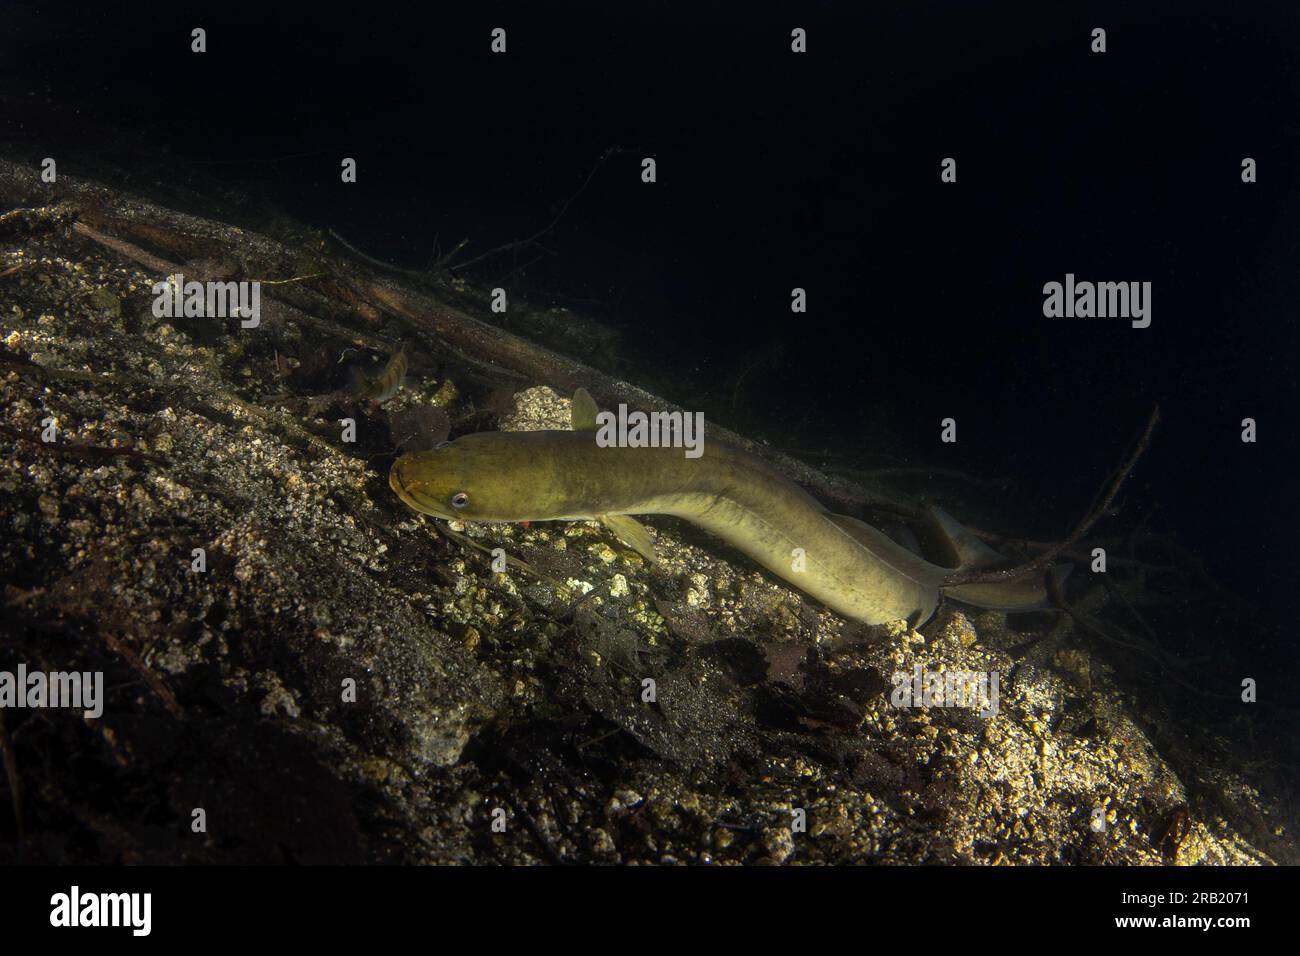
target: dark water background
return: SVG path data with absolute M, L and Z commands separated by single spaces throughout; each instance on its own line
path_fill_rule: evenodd
M 215 186 L 256 212 L 334 229 L 370 254 L 415 269 L 467 236 L 471 255 L 542 229 L 615 146 L 543 243 L 550 252 L 508 279 L 515 294 L 584 311 L 624 333 L 625 375 L 739 430 L 854 464 L 936 464 L 1017 483 L 998 505 L 1019 533 L 1052 538 L 1071 526 L 1159 402 L 1165 421 L 1123 496 L 1125 513 L 1181 540 L 1231 589 L 1264 607 L 1285 633 L 1294 614 L 1297 309 L 1300 281 L 1300 5 L 1289 3 L 1002 4 L 924 3 L 867 11 L 864 4 L 739 4 L 729 13 L 692 4 L 568 4 L 544 17 L 527 5 L 433 4 L 421 12 L 366 7 L 179 5 L 136 12 L 8 0 L 0 43 L 0 114 L 10 149 L 60 157 L 63 173 L 117 173 L 124 187 L 154 194 L 176 184 Z M 1153 282 L 1153 325 L 1136 331 L 1124 320 L 1044 319 L 1041 286 L 1070 272 L 1082 279 Z M 484 264 L 474 277 L 495 284 L 519 265 L 508 257 Z M 789 29 L 809 29 L 811 53 L 789 54 Z M 491 27 L 508 29 L 509 55 L 488 55 Z M 340 157 L 359 159 L 360 183 L 339 182 Z M 959 444 L 939 444 L 939 421 L 957 418 Z M 793 286 L 809 290 L 809 314 L 789 313 Z M 640 158 L 657 157 L 659 183 L 640 183 Z M 209 53 L 189 53 L 189 30 L 206 27 Z M 1089 53 L 1092 27 L 1107 28 L 1109 53 Z M 958 183 L 940 184 L 939 161 L 958 159 Z M 1259 420 L 1258 444 L 1238 440 L 1243 417 Z M 1240 182 L 1242 157 L 1259 161 L 1259 183 Z

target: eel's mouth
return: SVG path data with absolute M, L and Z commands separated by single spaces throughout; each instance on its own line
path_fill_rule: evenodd
M 419 512 L 441 518 L 450 518 L 450 515 L 435 505 L 430 497 L 420 491 L 418 482 L 413 482 L 406 470 L 403 459 L 398 459 L 391 467 L 389 475 L 389 484 L 394 493 L 408 506 Z

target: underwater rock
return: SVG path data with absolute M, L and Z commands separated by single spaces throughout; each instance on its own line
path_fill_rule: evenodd
M 681 521 L 652 518 L 658 570 L 593 524 L 443 525 L 406 510 L 385 482 L 396 438 L 428 428 L 568 428 L 569 404 L 552 387 L 520 385 L 506 414 L 485 421 L 489 397 L 503 388 L 486 357 L 412 327 L 377 299 L 368 309 L 331 307 L 284 285 L 258 332 L 155 317 L 150 302 L 156 271 L 65 224 L 53 208 L 0 243 L 0 298 L 0 499 L 3 612 L 0 671 L 32 661 L 52 670 L 103 670 L 110 691 L 98 721 L 51 711 L 6 711 L 4 732 L 12 747 L 26 858 L 49 862 L 861 862 L 1267 862 L 1290 852 L 1289 838 L 1268 841 L 1270 811 L 1239 785 L 1240 816 L 1197 802 L 1110 671 L 1072 647 L 1069 621 L 1046 636 L 1012 632 L 1001 615 L 943 612 L 921 632 L 850 625 Z M 345 342 L 389 352 L 398 327 L 413 339 L 412 371 L 387 412 L 307 402 Z M 946 696 L 957 674 L 1000 675 L 995 717 L 943 700 L 896 702 L 917 674 L 938 675 Z M 229 262 L 294 261 L 263 237 L 205 224 L 205 254 Z M 0 805 L 0 859 L 17 859 L 19 827 L 7 797 Z M 221 840 L 184 839 L 192 808 L 211 806 Z M 291 375 L 283 359 L 301 357 L 316 375 Z M 356 442 L 342 439 L 342 417 L 354 419 Z M 159 230 L 178 225 L 155 210 Z
M 506 431 L 570 430 L 570 414 L 569 402 L 547 386 L 538 386 L 521 391 L 514 396 L 511 408 L 499 421 L 499 430 Z

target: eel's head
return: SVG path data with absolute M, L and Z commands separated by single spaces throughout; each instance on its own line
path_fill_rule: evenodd
M 545 455 L 503 433 L 487 432 L 464 436 L 430 450 L 401 456 L 391 467 L 389 485 L 404 503 L 417 511 L 446 519 L 507 522 L 545 519 L 556 516 L 551 470 Z

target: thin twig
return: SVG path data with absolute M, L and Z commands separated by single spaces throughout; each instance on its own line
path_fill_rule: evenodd
M 2 710 L 0 710 L 0 756 L 10 792 L 11 804 L 19 834 L 23 833 L 23 819 L 21 789 L 17 766 L 16 755 L 9 735 L 4 723 Z
M 1115 474 L 1110 484 L 1093 507 L 1069 536 L 1031 561 L 1008 569 L 989 571 L 959 571 L 946 576 L 942 583 L 943 588 L 963 584 L 1004 582 L 1043 572 L 1062 552 L 1076 544 L 1109 509 L 1124 482 L 1147 447 L 1155 427 L 1159 420 L 1158 405 L 1152 412 L 1142 436 L 1131 453 Z
M 271 286 L 292 284 L 326 276 L 329 273 L 323 272 L 316 273 L 278 280 L 255 280 L 261 285 L 267 285 Z
M 160 700 L 166 709 L 177 719 L 184 719 L 184 712 L 176 697 L 161 677 L 147 666 L 132 649 L 110 633 L 101 631 L 99 637 L 105 644 L 143 678 L 145 682 Z
M 429 267 L 429 272 L 437 272 L 446 268 L 450 262 L 469 242 L 469 238 L 463 238 L 454 248 L 444 255 L 436 259 Z
M 564 202 L 555 217 L 546 226 L 527 238 L 510 242 L 487 251 L 465 262 L 458 264 L 454 268 L 458 270 L 467 268 L 490 257 L 506 252 L 519 249 L 534 243 L 556 227 L 571 205 L 586 189 L 599 169 L 611 155 L 623 151 L 618 147 L 612 147 L 603 153 L 593 166 L 587 177 L 577 191 Z
M 332 238 L 350 252 L 371 266 L 391 272 L 418 278 L 427 278 L 429 271 L 404 268 L 376 258 L 362 251 L 342 237 L 338 232 L 330 228 L 326 230 Z

